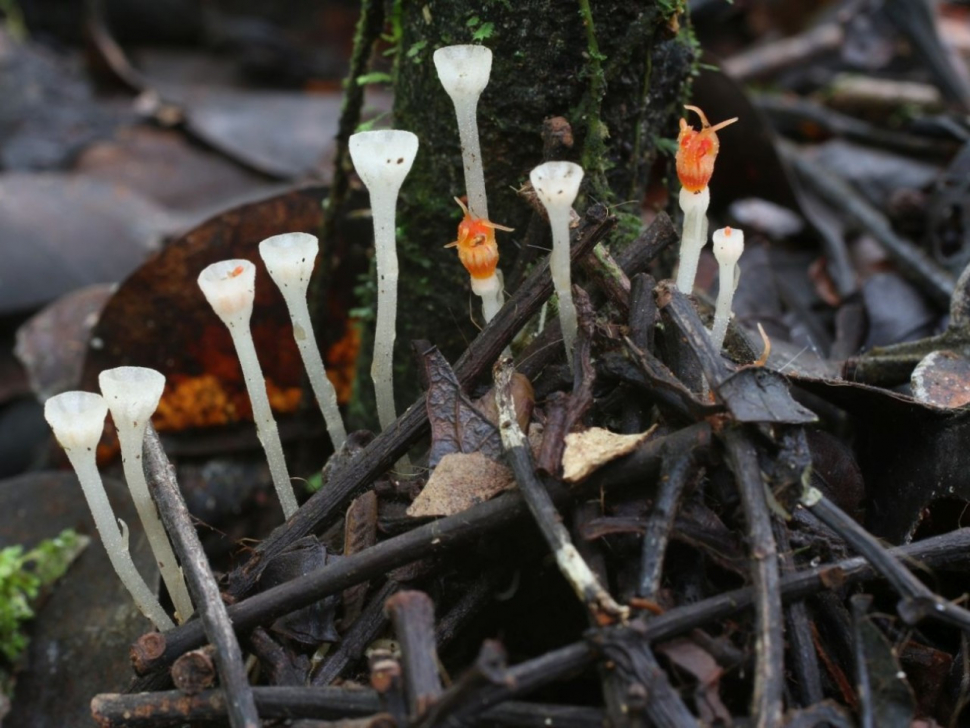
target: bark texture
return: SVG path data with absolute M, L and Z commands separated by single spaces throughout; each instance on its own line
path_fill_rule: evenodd
M 575 141 L 570 157 L 587 171 L 582 194 L 589 200 L 616 202 L 642 199 L 647 174 L 658 157 L 658 139 L 675 139 L 680 109 L 694 56 L 689 33 L 678 29 L 680 3 L 665 0 L 488 0 L 472 3 L 454 0 L 398 1 L 389 14 L 392 30 L 399 33 L 400 45 L 394 81 L 394 126 L 419 135 L 419 155 L 402 189 L 398 215 L 401 276 L 397 362 L 398 404 L 412 401 L 416 388 L 413 361 L 407 351 L 411 339 L 428 338 L 452 361 L 476 333 L 470 312 L 480 321 L 480 305 L 454 252 L 441 247 L 454 239 L 461 213 L 453 198 L 465 194 L 458 132 L 453 105 L 437 79 L 432 54 L 439 46 L 480 42 L 493 50 L 492 77 L 479 103 L 478 118 L 491 220 L 517 228 L 515 233 L 498 233 L 502 269 L 509 268 L 528 226 L 531 207 L 514 191 L 528 181 L 529 170 L 542 161 L 542 120 L 561 115 L 571 122 Z M 632 215 L 628 235 L 639 222 Z M 373 395 L 361 390 L 362 401 Z

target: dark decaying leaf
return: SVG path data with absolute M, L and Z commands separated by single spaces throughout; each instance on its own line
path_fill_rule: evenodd
M 77 388 L 80 381 L 91 331 L 98 319 L 98 315 L 113 292 L 113 285 L 101 284 L 80 289 L 63 296 L 47 306 L 28 320 L 18 329 L 15 353 L 25 369 L 34 394 L 42 401 L 58 393 Z
M 851 601 L 856 641 L 856 656 L 862 658 L 862 664 L 856 666 L 858 672 L 863 671 L 867 678 L 873 725 L 882 728 L 910 728 L 915 712 L 915 700 L 911 689 L 901 668 L 892 646 L 880 630 L 866 613 L 871 597 L 857 594 Z
M 332 595 L 278 619 L 271 627 L 272 631 L 308 647 L 318 646 L 322 642 L 331 642 L 340 640 L 333 620 L 340 595 Z M 261 588 L 268 589 L 322 568 L 335 557 L 328 555 L 326 548 L 315 537 L 310 536 L 299 540 L 288 550 L 270 560 L 261 575 L 259 582 Z
M 742 422 L 768 422 L 794 424 L 815 422 L 817 418 L 815 414 L 795 401 L 791 396 L 788 383 L 784 376 L 774 371 L 761 367 L 748 367 L 740 370 L 726 379 L 719 387 L 718 392 L 735 420 Z
M 684 638 L 675 640 L 657 645 L 657 652 L 664 654 L 671 662 L 692 675 L 698 682 L 694 692 L 696 705 L 704 724 L 711 724 L 715 721 L 724 721 L 727 725 L 732 722 L 731 714 L 721 700 L 719 692 L 719 683 L 723 670 L 711 655 L 692 640 Z
M 0 314 L 34 309 L 69 291 L 93 284 L 118 282 L 137 268 L 158 245 L 163 235 L 176 227 L 172 217 L 160 207 L 132 192 L 94 180 L 43 173 L 7 173 L 0 181 L 0 249 L 3 253 L 0 293 Z
M 465 453 L 481 452 L 487 457 L 497 461 L 503 453 L 498 430 L 482 413 L 477 410 L 462 389 L 451 367 L 437 349 L 433 347 L 423 354 L 428 383 L 427 406 L 432 436 L 432 442 L 429 457 L 429 467 L 434 468 L 446 454 Z
M 881 272 L 868 277 L 862 286 L 862 295 L 868 321 L 868 332 L 864 347 L 869 348 L 916 340 L 932 334 L 939 315 L 913 285 L 894 272 Z
M 275 234 L 298 231 L 318 233 L 324 189 L 306 188 L 229 210 L 180 237 L 124 281 L 104 309 L 92 335 L 101 348 L 88 350 L 81 387 L 97 389 L 97 373 L 107 368 L 123 365 L 151 366 L 166 375 L 167 386 L 154 421 L 160 431 L 234 423 L 251 418 L 250 405 L 228 330 L 210 309 L 196 283 L 197 276 L 208 264 L 228 258 L 245 258 L 257 265 L 256 294 L 251 327 L 272 406 L 279 412 L 292 412 L 300 402 L 302 366 L 292 334 L 292 327 L 284 302 L 265 270 L 256 248 L 261 240 Z M 359 342 L 356 329 L 347 318 L 353 295 L 349 281 L 353 281 L 363 265 L 362 256 L 350 252 L 350 234 L 340 234 L 335 242 L 322 241 L 319 260 L 328 255 L 337 262 L 333 280 L 347 282 L 331 286 L 327 299 L 328 320 L 317 323 L 318 341 L 341 402 L 348 399 Z
M 850 415 L 855 435 L 854 447 L 867 488 L 866 527 L 873 533 L 891 543 L 902 543 L 920 526 L 928 505 L 939 499 L 970 500 L 970 486 L 966 477 L 970 464 L 966 443 L 970 440 L 970 413 L 963 409 L 952 411 L 924 405 L 908 397 L 882 389 L 852 382 L 799 379 L 798 386 L 829 401 Z

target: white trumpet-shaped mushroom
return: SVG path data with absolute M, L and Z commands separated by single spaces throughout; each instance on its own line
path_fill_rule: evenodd
M 198 284 L 211 307 L 228 328 L 238 357 L 251 403 L 257 434 L 266 454 L 273 482 L 282 506 L 284 515 L 287 519 L 299 508 L 289 477 L 276 423 L 269 403 L 263 375 L 258 359 L 250 330 L 250 322 L 255 294 L 255 265 L 247 260 L 233 259 L 214 263 L 203 270 L 198 278 Z
M 726 227 L 713 232 L 713 251 L 719 265 L 719 288 L 711 337 L 714 346 L 719 352 L 723 344 L 729 321 L 732 315 L 731 307 L 739 276 L 738 261 L 744 250 L 744 235 L 742 230 Z
M 138 609 L 161 631 L 172 629 L 175 625 L 162 608 L 157 598 L 136 569 L 128 549 L 128 529 L 122 521 L 116 520 L 105 491 L 96 463 L 95 451 L 103 431 L 104 422 L 108 409 L 104 399 L 98 394 L 76 391 L 70 391 L 52 397 L 45 404 L 45 417 L 75 470 L 110 562 L 132 597 Z
M 492 62 L 492 53 L 490 49 L 477 45 L 455 45 L 438 49 L 432 56 L 442 85 L 452 100 L 455 108 L 460 139 L 469 212 L 472 218 L 488 220 L 488 212 L 477 119 L 477 108 L 480 95 L 488 84 Z
M 398 270 L 395 229 L 396 207 L 399 190 L 413 163 L 418 150 L 418 138 L 413 133 L 399 130 L 380 130 L 353 134 L 349 140 L 349 151 L 357 173 L 369 190 L 374 229 L 378 288 L 377 315 L 374 350 L 371 374 L 375 387 L 378 416 L 382 429 L 389 427 L 396 418 L 394 398 L 392 360 L 396 329 Z
M 161 373 L 149 368 L 125 366 L 103 371 L 99 374 L 99 382 L 103 397 L 111 413 L 120 443 L 123 467 L 128 486 L 161 575 L 171 597 L 180 622 L 187 620 L 194 610 L 185 582 L 165 530 L 149 492 L 142 463 L 142 448 L 148 421 L 156 409 L 164 389 L 165 379 Z
M 547 210 L 553 238 L 553 248 L 550 257 L 550 271 L 558 298 L 559 315 L 567 359 L 571 367 L 578 325 L 571 289 L 569 224 L 571 207 L 578 193 L 584 174 L 583 170 L 579 165 L 569 162 L 546 162 L 532 170 L 530 178 L 538 197 Z
M 268 238 L 259 243 L 259 251 L 269 273 L 284 297 L 293 325 L 293 333 L 317 401 L 322 413 L 335 450 L 340 450 L 346 439 L 346 431 L 340 412 L 335 388 L 327 377 L 323 360 L 317 345 L 307 303 L 307 291 L 319 248 L 316 236 L 304 233 L 287 233 Z

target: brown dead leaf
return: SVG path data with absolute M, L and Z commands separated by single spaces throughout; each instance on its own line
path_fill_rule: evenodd
M 428 380 L 427 407 L 432 436 L 432 442 L 429 457 L 429 467 L 436 468 L 446 454 L 482 452 L 489 457 L 497 459 L 502 455 L 502 443 L 497 429 L 463 392 L 456 376 L 444 356 L 434 346 L 423 354 Z
M 643 433 L 631 435 L 620 435 L 601 428 L 594 427 L 581 432 L 568 434 L 565 439 L 566 444 L 562 459 L 563 473 L 564 480 L 569 483 L 578 483 L 587 477 L 601 466 L 617 458 L 630 453 L 653 433 L 655 427 Z
M 695 701 L 704 724 L 711 724 L 718 720 L 731 724 L 731 715 L 719 696 L 719 681 L 723 671 L 711 654 L 689 639 L 683 638 L 657 645 L 656 650 L 665 655 L 670 661 L 696 678 L 698 683 L 695 689 Z
M 474 505 L 485 501 L 504 491 L 511 489 L 515 483 L 514 476 L 509 468 L 488 458 L 481 452 L 467 453 L 451 453 L 443 456 L 422 491 L 407 510 L 407 515 L 414 517 L 437 516 L 449 516 L 461 512 Z

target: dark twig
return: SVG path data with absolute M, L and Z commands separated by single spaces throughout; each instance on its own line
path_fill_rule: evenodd
M 772 728 L 780 723 L 783 709 L 784 673 L 784 646 L 781 591 L 779 587 L 779 571 L 777 553 L 756 450 L 740 427 L 733 427 L 723 432 L 728 462 L 733 472 L 740 492 L 748 533 L 749 547 L 753 563 L 752 578 L 756 596 L 755 613 L 757 627 L 755 676 L 751 711 L 757 728 Z
M 803 706 L 807 707 L 820 703 L 824 697 L 815 646 L 812 637 L 811 626 L 806 605 L 801 601 L 794 601 L 786 606 L 787 626 L 787 635 L 796 691 Z M 772 525 L 779 551 L 782 575 L 795 574 L 795 563 L 792 555 L 787 523 L 775 518 Z
M 471 586 L 464 590 L 460 598 L 438 621 L 435 631 L 435 640 L 440 652 L 443 652 L 467 624 L 473 618 L 493 599 L 493 593 L 499 584 L 503 572 L 493 571 L 480 576 Z
M 211 646 L 202 649 L 190 651 L 178 658 L 173 665 L 171 671 L 172 679 L 177 689 L 181 692 L 188 695 L 196 695 L 213 686 L 216 675 L 216 669 L 213 663 Z
M 133 694 L 101 694 L 92 699 L 92 713 L 102 728 L 157 728 L 163 725 L 179 726 L 189 721 L 209 721 L 222 719 L 227 714 L 222 690 L 211 690 L 196 696 L 184 696 L 175 691 Z M 380 701 L 375 691 L 365 689 L 271 687 L 254 687 L 253 692 L 261 715 L 267 719 L 308 718 L 337 720 L 348 717 L 372 715 L 380 711 Z M 525 728 L 553 725 L 563 728 L 602 728 L 604 717 L 601 710 L 563 705 L 517 702 L 510 701 L 485 712 L 482 717 L 490 723 Z
M 865 619 L 872 600 L 871 595 L 857 594 L 852 597 L 850 601 L 852 615 L 854 656 L 856 685 L 859 701 L 860 728 L 877 728 L 874 719 L 873 690 L 866 651 L 866 641 L 862 633 L 863 627 L 862 623 Z
M 840 177 L 835 176 L 793 149 L 790 145 L 778 145 L 781 151 L 803 181 L 828 204 L 850 218 L 878 241 L 892 258 L 900 264 L 901 271 L 915 280 L 927 295 L 942 305 L 948 306 L 957 280 L 911 242 L 898 236 L 886 218 Z
M 249 592 L 267 560 L 280 553 L 297 540 L 319 528 L 327 526 L 340 517 L 342 508 L 378 476 L 392 466 L 427 429 L 427 410 L 423 395 L 389 427 L 376 437 L 360 456 L 315 494 L 282 526 L 261 543 L 247 562 L 230 575 L 230 594 L 237 599 Z M 486 372 L 514 336 L 537 311 L 553 290 L 547 259 L 535 267 L 527 280 L 465 351 L 453 369 L 464 387 Z M 588 210 L 570 251 L 571 259 L 584 254 L 613 228 L 615 221 L 603 205 L 595 205 Z
M 144 446 L 144 461 L 149 488 L 176 554 L 180 561 L 193 602 L 197 608 L 205 634 L 216 649 L 215 656 L 221 683 L 227 697 L 227 714 L 232 728 L 259 728 L 260 722 L 242 658 L 242 653 L 221 595 L 175 478 L 174 470 L 165 455 L 159 438 L 153 427 L 148 425 Z
M 427 712 L 443 691 L 438 672 L 437 652 L 434 637 L 434 604 L 425 592 L 410 590 L 396 593 L 386 601 L 385 608 L 393 624 L 401 650 L 404 671 L 403 676 L 409 702 L 411 719 L 415 721 Z
M 936 595 L 917 578 L 869 533 L 834 504 L 815 489 L 810 489 L 801 503 L 830 528 L 838 533 L 849 545 L 863 556 L 893 587 L 903 598 L 896 608 L 900 616 L 907 624 L 913 625 L 925 618 L 932 618 L 957 627 L 965 631 L 970 631 L 970 611 Z
M 507 460 L 516 478 L 519 489 L 555 558 L 561 572 L 591 613 L 597 624 L 607 624 L 626 617 L 627 610 L 616 603 L 599 582 L 575 548 L 548 492 L 537 478 L 529 444 L 517 423 L 511 391 L 511 380 L 515 371 L 510 359 L 502 358 L 495 366 L 495 393 L 500 425 L 499 429 Z
M 493 640 L 485 640 L 472 666 L 446 691 L 418 724 L 416 728 L 449 727 L 458 727 L 466 724 L 483 711 L 473 700 L 467 698 L 481 686 L 502 684 L 507 678 L 506 653 L 499 643 Z
M 655 600 L 660 588 L 664 559 L 670 535 L 673 527 L 681 497 L 694 471 L 694 450 L 672 452 L 668 450 L 663 456 L 657 496 L 647 522 L 646 529 L 643 537 L 639 581 L 637 595 L 642 598 Z
M 366 648 L 385 629 L 389 622 L 384 612 L 384 604 L 399 588 L 397 582 L 389 580 L 369 601 L 340 642 L 327 656 L 311 679 L 311 686 L 326 686 L 343 673 L 344 669 L 353 662 L 362 658 Z

